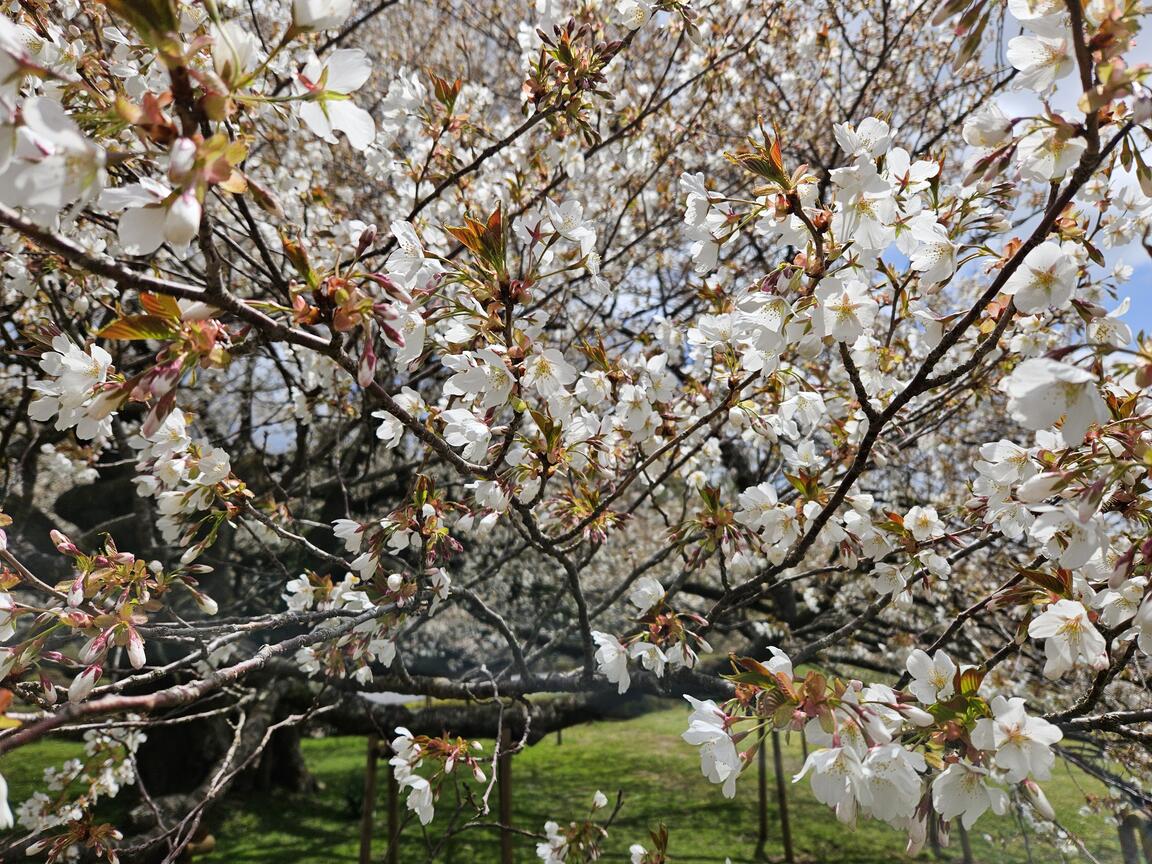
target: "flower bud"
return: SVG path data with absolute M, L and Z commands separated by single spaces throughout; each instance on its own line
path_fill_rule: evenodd
M 65 534 L 53 528 L 50 532 L 50 537 L 59 552 L 70 555 L 79 555 L 79 550 Z
M 179 249 L 185 249 L 197 235 L 202 215 L 202 207 L 193 189 L 185 189 L 168 206 L 164 224 L 164 233 L 167 240 Z
M 1016 493 L 1017 499 L 1026 504 L 1034 504 L 1039 503 L 1055 494 L 1064 483 L 1064 476 L 1058 473 L 1048 472 L 1034 476 L 1019 486 Z
M 218 604 L 213 598 L 201 592 L 193 591 L 193 597 L 199 609 L 206 615 L 215 615 L 218 611 Z
M 134 669 L 139 669 L 146 663 L 146 657 L 144 643 L 135 627 L 130 627 L 128 637 L 127 652 L 130 663 Z
M 176 185 L 182 185 L 186 183 L 195 164 L 197 149 L 196 143 L 190 138 L 182 137 L 175 141 L 169 153 L 168 178 Z
M 85 588 L 85 578 L 83 574 L 79 574 L 72 583 L 69 590 L 67 598 L 68 605 L 72 607 L 77 607 L 83 604 Z
M 106 650 L 107 646 L 107 632 L 102 632 L 98 636 L 94 637 L 84 644 L 80 650 L 78 656 L 81 662 L 85 664 L 92 664 L 102 657 Z
M 102 675 L 102 668 L 97 665 L 91 665 L 84 669 L 72 682 L 68 691 L 69 702 L 78 703 L 84 700 L 90 693 Z
M 1025 792 L 1030 802 L 1039 814 L 1044 818 L 1050 820 L 1055 819 L 1056 814 L 1045 794 L 1036 782 L 1031 779 L 1025 779 L 1022 784 Z

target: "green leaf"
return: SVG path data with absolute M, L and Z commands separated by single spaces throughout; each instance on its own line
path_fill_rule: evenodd
M 977 693 L 984 677 L 984 673 L 979 671 L 976 667 L 964 669 L 959 675 L 959 681 L 958 692 L 966 696 L 970 696 Z
M 105 338 L 123 340 L 152 339 L 171 339 L 178 331 L 169 320 L 153 315 L 134 315 L 121 318 L 111 323 L 99 331 L 98 336 Z

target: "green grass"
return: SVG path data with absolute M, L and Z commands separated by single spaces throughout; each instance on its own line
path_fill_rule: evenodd
M 753 862 L 757 841 L 757 776 L 754 766 L 740 779 L 736 799 L 728 800 L 700 774 L 696 750 L 680 740 L 688 711 L 673 707 L 627 721 L 593 723 L 565 730 L 561 746 L 550 736 L 513 760 L 513 817 L 516 827 L 540 833 L 546 818 L 563 822 L 584 817 L 597 788 L 612 798 L 622 789 L 625 803 L 606 843 L 604 860 L 626 860 L 629 844 L 646 841 L 648 830 L 663 820 L 670 829 L 670 852 L 675 862 Z M 218 843 L 215 853 L 195 859 L 206 864 L 334 864 L 357 861 L 359 823 L 354 810 L 363 776 L 366 742 L 361 737 L 306 740 L 304 755 L 323 789 L 314 796 L 267 795 L 230 800 L 217 810 L 210 824 Z M 899 864 L 912 860 L 934 861 L 927 851 L 915 860 L 905 857 L 903 836 L 885 825 L 862 819 L 856 831 L 837 823 L 831 811 L 814 800 L 807 782 L 787 786 L 796 848 L 801 860 L 841 864 Z M 1076 833 L 1101 864 L 1118 864 L 1120 856 L 1115 829 L 1100 816 L 1079 814 L 1086 793 L 1100 793 L 1103 787 L 1083 773 L 1062 767 L 1045 788 L 1063 825 Z M 976 824 L 972 838 L 975 861 L 987 864 L 1025 864 L 1029 860 L 1018 824 L 1012 817 L 985 816 Z M 447 864 L 490 864 L 499 860 L 497 832 L 485 828 L 462 832 L 433 860 Z M 402 833 L 400 863 L 428 861 L 426 843 L 418 822 L 409 819 Z M 0 767 L 9 778 L 15 799 L 29 791 L 39 770 L 12 763 Z M 450 816 L 455 793 L 447 789 L 427 836 L 439 838 Z M 383 771 L 374 848 L 375 860 L 381 860 L 386 843 Z M 1062 861 L 1050 843 L 1034 835 L 1030 837 L 1034 864 Z M 50 744 L 32 758 L 41 765 L 73 754 L 73 744 Z M 770 856 L 781 852 L 773 787 L 770 779 Z M 517 862 L 535 861 L 533 839 L 516 837 Z M 791 775 L 802 763 L 798 741 L 785 748 L 785 768 Z M 955 837 L 945 859 L 959 861 L 959 842 Z

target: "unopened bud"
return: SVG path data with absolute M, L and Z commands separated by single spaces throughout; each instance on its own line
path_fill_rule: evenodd
M 102 675 L 102 668 L 97 665 L 91 665 L 84 669 L 72 682 L 68 691 L 69 702 L 76 703 L 83 701 L 91 692 L 95 685 Z
M 70 555 L 79 555 L 79 550 L 65 534 L 53 528 L 50 532 L 50 537 L 59 552 Z
M 1054 810 L 1043 791 L 1036 782 L 1030 779 L 1024 779 L 1022 785 L 1030 802 L 1039 814 L 1044 818 L 1050 820 L 1054 820 L 1056 815 Z
M 356 255 L 358 258 L 367 251 L 375 241 L 377 234 L 377 228 L 375 224 L 371 224 L 362 231 L 358 239 Z

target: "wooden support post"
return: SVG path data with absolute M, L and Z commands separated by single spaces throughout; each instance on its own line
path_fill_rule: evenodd
M 498 743 L 499 753 L 497 763 L 498 815 L 501 828 L 500 842 L 501 850 L 500 864 L 514 864 L 513 835 L 510 829 L 512 822 L 511 804 L 512 800 L 511 781 L 511 736 L 509 726 L 503 725 Z
M 1121 852 L 1123 864 L 1141 864 L 1140 831 L 1142 819 L 1130 813 L 1122 819 L 1118 827 Z
M 399 812 L 399 785 L 396 779 L 394 769 L 389 763 L 386 768 L 387 784 L 387 814 L 388 836 L 388 848 L 385 859 L 385 864 L 398 864 L 399 860 L 400 825 Z
M 794 864 L 795 858 L 793 847 L 787 796 L 787 788 L 784 773 L 780 736 L 777 731 L 773 731 L 772 736 L 774 765 L 776 776 L 776 787 L 780 816 L 782 840 L 784 847 L 785 861 L 789 864 Z
M 759 828 L 756 855 L 757 860 L 766 860 L 766 845 L 768 837 L 767 782 L 766 741 L 766 729 L 763 725 L 759 730 L 758 759 L 758 812 Z
M 374 820 L 377 783 L 377 766 L 379 755 L 379 737 L 373 733 L 368 738 L 366 765 L 364 778 L 360 833 L 359 864 L 371 864 L 372 860 L 371 848 L 374 829 Z

